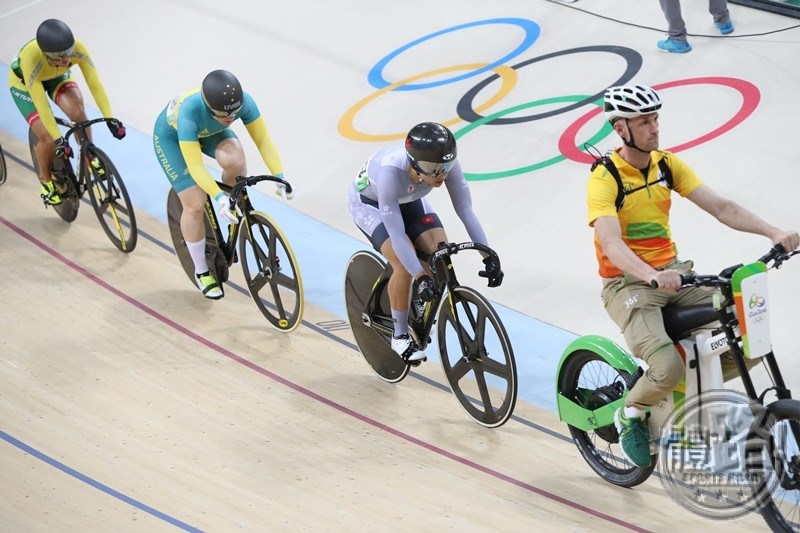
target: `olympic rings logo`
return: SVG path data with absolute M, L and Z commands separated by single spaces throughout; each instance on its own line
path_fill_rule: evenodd
M 611 85 L 623 85 L 632 80 L 641 68 L 643 61 L 639 53 L 627 47 L 608 45 L 586 46 L 559 51 L 528 59 L 512 65 L 505 65 L 531 47 L 540 36 L 540 26 L 532 20 L 520 18 L 496 18 L 476 21 L 447 28 L 421 37 L 395 50 L 380 60 L 370 70 L 366 79 L 377 91 L 360 100 L 343 114 L 338 123 L 338 131 L 345 138 L 365 142 L 383 142 L 403 139 L 407 133 L 368 133 L 357 130 L 354 124 L 357 114 L 371 103 L 390 92 L 418 91 L 450 84 L 491 72 L 492 73 L 465 93 L 456 104 L 456 116 L 451 118 L 433 119 L 453 129 L 457 139 L 484 125 L 507 125 L 540 120 L 558 115 L 589 105 L 591 109 L 566 128 L 558 137 L 556 154 L 544 160 L 512 169 L 483 173 L 464 173 L 469 181 L 498 179 L 536 171 L 565 160 L 591 164 L 594 159 L 579 148 L 586 142 L 596 144 L 610 134 L 614 129 L 604 120 L 601 128 L 589 138 L 578 141 L 577 137 L 583 127 L 602 112 L 602 96 L 606 87 L 595 88 L 590 94 L 557 96 L 528 102 L 497 111 L 491 110 L 511 93 L 517 83 L 519 69 L 538 63 L 569 55 L 587 53 L 605 53 L 620 56 L 625 62 L 625 70 Z M 471 63 L 438 68 L 392 82 L 385 79 L 383 73 L 389 63 L 413 47 L 441 36 L 479 26 L 512 25 L 523 30 L 524 36 L 521 43 L 504 56 L 490 63 Z M 711 131 L 667 149 L 675 153 L 695 147 L 722 135 L 746 120 L 754 112 L 760 101 L 760 92 L 756 86 L 742 79 L 727 77 L 698 77 L 651 85 L 659 91 L 690 85 L 714 85 L 727 87 L 739 93 L 741 100 L 740 107 L 730 119 Z M 501 83 L 496 92 L 476 105 L 476 101 L 482 90 L 499 79 Z M 555 104 L 566 104 L 557 109 L 521 116 L 516 112 Z M 423 83 L 419 81 L 459 72 L 463 73 Z M 459 129 L 452 128 L 462 122 L 468 123 Z

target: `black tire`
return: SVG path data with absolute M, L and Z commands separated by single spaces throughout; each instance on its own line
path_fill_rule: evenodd
M 470 417 L 483 426 L 493 428 L 503 424 L 512 416 L 517 396 L 517 371 L 511 343 L 500 319 L 489 302 L 475 290 L 464 286 L 458 286 L 444 298 L 438 312 L 438 346 L 444 373 L 454 395 Z
M 761 514 L 772 531 L 779 532 L 800 532 L 800 451 L 798 438 L 800 434 L 800 400 L 780 400 L 768 406 L 768 416 L 758 419 L 752 435 L 759 437 L 750 441 L 758 443 L 754 451 L 751 447 L 747 452 L 756 454 L 748 457 L 747 463 L 752 478 L 761 480 L 755 487 Z
M 182 205 L 178 196 L 174 189 L 170 188 L 167 200 L 167 219 L 174 250 L 185 273 L 194 287 L 197 287 L 194 264 L 182 235 L 180 224 L 182 212 Z M 213 271 L 220 283 L 228 280 L 228 267 L 226 259 L 220 249 L 220 245 L 217 241 L 216 233 L 212 227 L 210 218 L 206 209 L 204 217 L 204 221 L 206 237 L 206 254 L 209 266 Z
M 0 185 L 5 184 L 7 177 L 7 168 L 3 150 L 0 144 Z
M 634 380 L 631 374 L 613 367 L 599 355 L 590 351 L 583 350 L 573 353 L 565 363 L 557 389 L 565 396 L 588 409 L 596 409 L 620 398 Z M 633 487 L 640 484 L 650 477 L 657 464 L 657 455 L 653 455 L 650 466 L 643 468 L 634 465 L 627 461 L 622 453 L 616 428 L 613 424 L 591 431 L 585 431 L 569 425 L 569 430 L 574 441 L 581 454 L 592 469 L 605 480 L 613 484 L 624 487 Z
M 85 163 L 82 167 L 86 173 L 84 177 L 92 205 L 102 228 L 115 247 L 126 253 L 130 253 L 135 249 L 138 234 L 133 206 L 123 181 L 116 167 L 107 155 L 97 147 L 91 147 L 88 154 L 83 154 Z M 94 157 L 99 161 L 101 170 L 94 168 L 90 162 Z
M 349 259 L 345 275 L 344 290 L 349 323 L 361 354 L 375 373 L 382 379 L 390 383 L 401 382 L 408 374 L 411 367 L 390 348 L 390 333 L 381 333 L 363 322 L 362 315 L 374 285 L 386 268 L 386 264 L 384 260 L 370 251 L 358 251 Z M 390 313 L 388 295 L 385 290 L 380 305 L 380 309 Z
M 54 159 L 51 173 L 55 182 L 56 187 L 62 199 L 61 203 L 52 207 L 61 218 L 67 222 L 71 222 L 75 220 L 79 211 L 80 201 L 79 189 L 75 177 L 74 171 L 70 162 L 62 158 L 56 157 Z M 39 171 L 39 167 L 38 160 L 35 153 L 35 148 L 39 141 L 32 129 L 29 129 L 29 143 L 30 151 L 35 172 L 38 179 Z
M 285 235 L 276 223 L 267 215 L 258 211 L 251 211 L 246 219 L 242 220 L 239 236 L 239 255 L 248 289 L 256 305 L 271 325 L 280 331 L 288 333 L 298 328 L 302 322 L 304 306 L 304 294 L 301 274 L 296 257 Z

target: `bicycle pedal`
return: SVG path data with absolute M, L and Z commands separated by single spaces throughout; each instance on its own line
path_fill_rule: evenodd
M 416 367 L 420 366 L 423 362 L 427 361 L 427 358 L 424 358 L 419 360 L 413 361 L 407 361 L 407 364 L 412 367 Z

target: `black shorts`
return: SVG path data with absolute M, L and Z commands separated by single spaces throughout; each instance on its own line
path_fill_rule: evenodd
M 422 200 L 419 199 L 408 203 L 400 205 L 400 210 L 404 223 L 405 234 L 410 238 L 411 242 L 414 243 L 420 235 L 429 230 L 436 228 L 444 228 L 441 221 L 436 213 L 425 213 Z M 380 252 L 382 246 L 389 237 L 388 232 L 384 223 L 380 223 L 370 236 L 362 228 L 362 231 L 372 244 L 375 250 Z M 362 195 L 361 198 L 362 203 L 373 206 L 378 210 L 378 203 Z

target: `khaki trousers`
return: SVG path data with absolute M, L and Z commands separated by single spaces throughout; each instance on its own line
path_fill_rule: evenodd
M 642 409 L 656 404 L 676 387 L 684 377 L 685 365 L 679 353 L 665 331 L 661 311 L 662 307 L 669 305 L 686 306 L 700 304 L 711 304 L 714 289 L 702 287 L 686 289 L 676 292 L 668 292 L 653 289 L 645 282 L 627 274 L 613 278 L 604 278 L 601 296 L 607 312 L 620 329 L 631 352 L 648 363 L 649 368 L 630 391 L 624 406 Z M 726 380 L 739 375 L 732 357 L 722 357 L 723 373 Z M 692 271 L 693 261 L 674 261 L 660 270 L 675 269 L 684 274 Z

